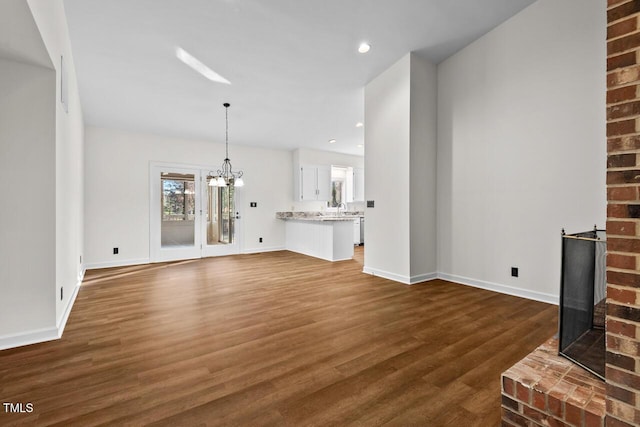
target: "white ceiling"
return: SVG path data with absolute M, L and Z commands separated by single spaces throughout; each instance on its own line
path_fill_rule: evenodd
M 31 12 L 26 1 L 14 0 L 5 0 L 0 2 L 0 59 L 4 59 L 10 61 L 15 61 L 37 66 L 53 69 L 54 68 Z
M 86 124 L 224 142 L 224 102 L 229 102 L 229 141 L 234 144 L 291 149 L 303 147 L 362 155 L 364 150 L 356 146 L 364 142 L 364 130 L 354 125 L 364 119 L 364 85 L 412 50 L 437 64 L 535 1 L 529 0 L 65 0 L 74 58 L 77 70 Z M 175 50 L 179 45 L 232 83 L 227 85 L 209 81 L 176 59 Z M 373 46 L 368 54 L 359 54 L 356 49 L 363 40 Z M 328 139 L 337 139 L 336 144 L 328 144 Z

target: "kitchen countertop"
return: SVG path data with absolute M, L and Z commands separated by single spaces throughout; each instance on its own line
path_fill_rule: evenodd
M 276 212 L 276 219 L 289 220 L 312 221 L 353 221 L 363 216 L 362 212 L 347 212 L 340 215 L 324 212 Z
M 306 221 L 320 222 L 335 221 L 352 221 L 360 217 L 350 217 L 344 216 L 338 217 L 330 216 L 326 216 L 322 217 L 320 216 L 318 217 L 290 217 L 278 218 L 283 220 Z

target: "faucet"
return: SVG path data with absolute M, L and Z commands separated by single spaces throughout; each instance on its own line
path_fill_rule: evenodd
M 346 211 L 347 209 L 346 204 L 344 202 L 340 202 L 337 207 L 337 213 L 339 217 L 341 214 L 341 213 L 340 209 L 342 208 L 343 209 L 342 213 L 343 215 L 345 210 Z

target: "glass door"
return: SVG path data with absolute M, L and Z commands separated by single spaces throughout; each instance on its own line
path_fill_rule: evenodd
M 237 189 L 232 186 L 210 186 L 212 176 L 205 175 L 202 185 L 203 191 L 203 199 L 206 205 L 203 210 L 203 220 L 204 226 L 202 231 L 203 251 L 202 256 L 214 256 L 235 254 L 239 253 L 239 240 L 240 212 L 236 209 L 237 203 Z
M 211 177 L 205 169 L 152 164 L 150 174 L 150 254 L 151 262 L 156 262 L 235 254 L 240 253 L 239 237 L 240 225 L 240 214 L 236 200 L 238 191 L 235 187 L 224 187 L 210 186 Z
M 151 261 L 155 262 L 173 260 L 197 258 L 201 256 L 201 244 L 199 232 L 201 219 L 200 210 L 200 199 L 197 195 L 200 187 L 200 171 L 186 168 L 177 168 L 152 166 L 151 179 L 152 183 L 151 194 L 152 205 L 151 212 L 150 242 L 151 246 Z

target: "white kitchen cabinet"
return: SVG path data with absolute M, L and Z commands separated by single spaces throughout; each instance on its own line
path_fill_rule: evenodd
M 323 201 L 330 200 L 331 196 L 331 166 L 305 165 L 301 165 L 298 176 L 299 184 L 297 187 L 300 191 L 295 195 L 296 200 L 304 201 L 315 200 Z
M 364 169 L 360 168 L 353 168 L 353 201 L 365 201 L 364 182 Z
M 317 200 L 323 200 L 323 201 L 331 199 L 331 166 L 317 166 Z
M 287 250 L 323 259 L 329 261 L 339 261 L 353 259 L 354 247 L 352 236 L 353 225 L 351 220 L 308 220 L 286 219 L 285 230 Z
M 298 196 L 298 200 L 317 200 L 317 170 L 315 167 L 305 166 L 300 167 L 300 192 Z
M 361 221 L 360 217 L 357 217 L 357 218 L 353 220 L 353 237 L 354 245 L 359 245 L 361 244 L 360 225 Z

